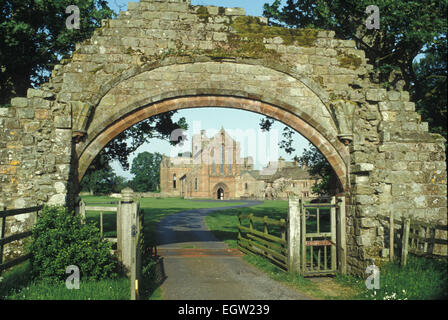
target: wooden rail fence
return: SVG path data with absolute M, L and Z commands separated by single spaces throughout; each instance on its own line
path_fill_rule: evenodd
M 389 216 L 378 216 L 379 219 L 389 224 L 389 233 L 388 237 L 389 243 L 389 260 L 394 262 L 396 249 L 398 250 L 401 264 L 406 265 L 408 253 L 411 253 L 420 256 L 440 258 L 447 255 L 448 242 L 447 238 L 448 226 L 437 224 L 424 222 L 409 218 L 397 219 L 393 217 L 393 212 L 391 212 Z
M 266 217 L 255 217 L 253 214 L 245 215 L 238 213 L 238 247 L 242 252 L 251 254 L 258 254 L 263 256 L 270 260 L 272 263 L 283 271 L 288 271 L 288 255 L 286 235 L 286 227 L 287 225 L 285 219 L 276 220 Z M 269 233 L 269 226 L 275 226 L 279 227 L 281 236 L 279 237 Z M 257 230 L 254 224 L 263 225 L 263 230 Z M 248 219 L 249 227 L 243 226 L 243 221 Z
M 43 209 L 43 205 L 39 206 L 31 207 L 29 208 L 4 210 L 0 211 L 1 226 L 0 229 L 0 273 L 9 268 L 17 265 L 25 261 L 31 257 L 31 254 L 29 253 L 3 263 L 4 246 L 14 241 L 20 240 L 31 236 L 33 231 L 27 231 L 20 233 L 10 235 L 6 237 L 6 217 L 14 216 L 22 214 L 34 213 L 35 211 L 37 217 L 42 209 Z
M 346 265 L 345 202 L 345 197 L 331 197 L 331 203 L 305 204 L 303 200 L 296 197 L 290 197 L 289 202 L 288 219 L 275 220 L 267 217 L 257 217 L 252 214 L 246 215 L 238 214 L 238 249 L 247 254 L 261 255 L 269 260 L 277 267 L 283 271 L 293 273 L 299 273 L 306 276 L 332 275 L 338 273 L 345 274 L 347 269 Z
M 103 213 L 106 212 L 113 212 L 117 213 L 118 208 L 116 207 L 118 206 L 113 207 L 109 206 L 99 206 L 102 205 L 118 205 L 118 201 L 87 204 L 83 201 L 80 201 L 79 206 L 79 213 L 84 221 L 86 221 L 86 212 L 89 211 L 93 211 L 100 212 L 99 215 L 99 226 L 101 237 L 103 237 L 104 232 L 104 224 Z M 107 240 L 113 242 L 117 242 L 117 237 L 104 237 Z
M 121 200 L 119 201 L 97 203 L 93 203 L 86 205 L 82 200 L 76 209 L 85 222 L 87 211 L 99 211 L 99 219 L 100 231 L 102 235 L 104 234 L 103 217 L 103 212 L 116 212 L 116 238 L 104 238 L 117 243 L 117 255 L 123 270 L 130 279 L 130 296 L 131 300 L 139 300 L 139 282 L 142 276 L 142 258 L 144 242 L 144 219 L 143 210 L 141 210 L 139 202 L 132 189 L 126 188 L 121 191 Z M 101 206 L 113 204 L 117 206 Z

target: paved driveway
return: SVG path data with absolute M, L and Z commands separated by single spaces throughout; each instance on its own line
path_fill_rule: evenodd
M 159 255 L 163 257 L 165 273 L 167 277 L 161 286 L 163 293 L 163 298 L 167 300 L 306 300 L 310 298 L 285 285 L 272 280 L 265 274 L 243 260 L 240 252 L 234 249 L 229 249 L 225 243 L 220 241 L 209 231 L 204 222 L 204 218 L 208 213 L 219 210 L 250 206 L 262 203 L 257 201 L 247 201 L 247 204 L 225 207 L 191 210 L 168 216 L 159 222 L 157 230 L 158 250 Z

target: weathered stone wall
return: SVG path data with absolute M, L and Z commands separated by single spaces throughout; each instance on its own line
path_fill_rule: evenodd
M 22 207 L 43 202 L 64 203 L 66 198 L 72 203 L 77 190 L 77 182 L 98 152 L 114 137 L 128 127 L 149 116 L 180 108 L 215 106 L 240 108 L 265 114 L 284 122 L 304 135 L 322 151 L 334 168 L 348 197 L 347 226 L 349 272 L 360 273 L 375 259 L 384 240 L 375 216 L 393 211 L 396 216 L 415 216 L 424 220 L 446 222 L 446 171 L 443 141 L 440 136 L 429 134 L 427 124 L 422 122 L 406 91 L 387 91 L 371 81 L 372 66 L 368 64 L 363 51 L 356 50 L 354 41 L 334 39 L 334 32 L 322 30 L 292 30 L 267 26 L 265 18 L 245 17 L 243 9 L 193 6 L 187 1 L 148 0 L 128 4 L 128 11 L 121 13 L 119 19 L 105 21 L 90 39 L 78 44 L 71 58 L 63 60 L 53 71 L 50 81 L 38 91 L 30 90 L 27 97 L 13 99 L 11 109 L 0 111 L 1 136 L 0 147 L 0 203 L 10 207 Z

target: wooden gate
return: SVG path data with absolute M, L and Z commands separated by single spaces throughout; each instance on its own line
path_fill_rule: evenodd
M 346 272 L 345 253 L 345 203 L 344 198 L 339 198 L 337 204 L 336 197 L 332 197 L 331 203 L 304 204 L 304 202 L 300 200 L 300 223 L 301 227 L 300 254 L 300 273 L 305 276 L 314 276 L 331 275 Z
M 116 218 L 117 234 L 116 238 L 106 238 L 106 239 L 117 243 L 117 255 L 124 273 L 130 278 L 130 292 L 131 300 L 135 300 L 139 299 L 139 282 L 142 276 L 142 255 L 144 251 L 144 235 L 143 231 L 144 223 L 144 215 L 139 203 L 134 198 L 133 190 L 129 188 L 124 188 L 121 193 L 121 200 L 117 202 L 102 203 L 105 204 L 117 204 L 117 206 L 100 207 L 97 202 L 95 205 L 86 205 L 82 200 L 76 210 L 82 217 L 85 222 L 86 211 L 100 211 L 100 232 L 103 237 L 103 212 L 116 212 Z
M 263 256 L 282 270 L 292 273 L 298 273 L 305 276 L 313 276 L 332 275 L 338 273 L 346 274 L 345 209 L 345 197 L 332 198 L 331 203 L 305 204 L 303 200 L 292 196 L 289 201 L 288 219 L 273 220 L 267 217 L 256 217 L 252 214 L 245 216 L 238 213 L 238 249 L 244 253 Z M 244 225 L 245 220 L 249 222 Z

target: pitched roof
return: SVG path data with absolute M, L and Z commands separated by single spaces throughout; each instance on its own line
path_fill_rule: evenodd
M 279 170 L 273 175 L 272 175 L 270 181 L 274 181 L 280 178 L 284 178 L 294 180 L 316 179 L 318 177 L 313 177 L 313 176 L 309 174 L 308 170 L 298 167 L 286 167 Z

